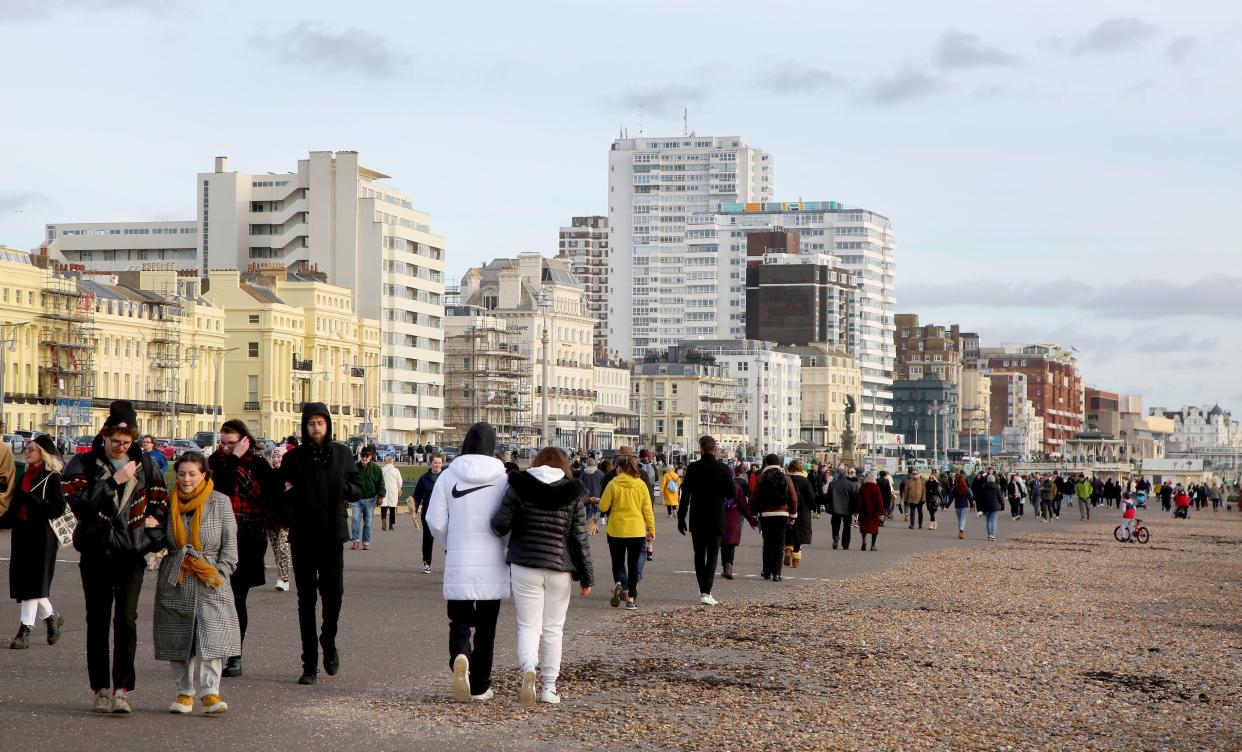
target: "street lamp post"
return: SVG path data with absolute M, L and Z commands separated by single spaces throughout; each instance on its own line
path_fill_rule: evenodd
M 215 396 L 213 434 L 213 447 L 219 443 L 220 436 L 219 429 L 220 417 L 222 409 L 221 376 L 223 360 L 227 353 L 240 350 L 239 346 L 234 348 L 221 349 L 213 351 L 216 356 L 215 381 Z
M 913 422 L 914 430 L 914 439 L 913 443 L 915 446 L 915 454 L 916 460 L 918 457 L 918 452 L 917 448 L 918 442 L 918 436 L 919 422 L 916 418 Z
M 17 340 L 17 331 L 30 322 L 10 323 L 0 325 L 0 425 L 6 430 L 10 429 L 4 417 L 4 384 L 7 367 L 6 357 L 8 352 L 16 352 Z
M 948 422 L 949 408 L 948 403 L 941 405 L 941 412 L 942 430 L 941 432 L 945 440 L 945 447 L 944 464 L 948 464 L 948 452 L 950 447 L 949 440 Z
M 938 446 L 937 419 L 939 408 L 939 402 L 934 400 L 927 410 L 927 414 L 931 416 L 933 429 L 933 445 L 932 460 L 934 464 L 938 461 Z
M 549 423 L 548 400 L 550 374 L 549 370 L 550 352 L 550 332 L 548 318 L 552 303 L 547 288 L 541 290 L 537 300 L 537 304 L 543 316 L 543 329 L 541 337 L 543 359 L 542 374 L 541 407 L 542 411 L 541 422 L 541 430 L 544 447 L 552 445 L 549 435 Z

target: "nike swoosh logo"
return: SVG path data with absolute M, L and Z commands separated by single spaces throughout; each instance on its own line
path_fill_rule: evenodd
M 492 485 L 480 486 L 463 490 L 459 490 L 455 484 L 451 491 L 452 498 L 460 498 L 479 490 L 492 487 Z

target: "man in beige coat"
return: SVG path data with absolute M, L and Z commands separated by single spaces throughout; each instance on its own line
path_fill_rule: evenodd
M 19 480 L 16 476 L 16 470 L 13 452 L 11 446 L 0 440 L 0 516 L 8 510 L 16 487 Z
M 906 506 L 910 529 L 914 529 L 915 523 L 915 513 L 917 509 L 918 526 L 921 530 L 923 523 L 923 506 L 926 495 L 925 482 L 918 470 L 913 470 L 902 487 L 903 502 Z

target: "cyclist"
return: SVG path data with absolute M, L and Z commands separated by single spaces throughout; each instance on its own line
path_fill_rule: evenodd
M 1134 500 L 1130 492 L 1123 493 L 1122 508 L 1123 512 L 1122 529 L 1123 531 L 1122 540 L 1126 542 L 1133 542 L 1132 529 L 1135 522 L 1136 510 Z

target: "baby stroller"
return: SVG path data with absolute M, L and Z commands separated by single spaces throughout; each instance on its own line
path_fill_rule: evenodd
M 1147 495 L 1145 491 L 1138 491 L 1135 495 L 1135 508 L 1144 510 L 1147 508 L 1146 503 Z

